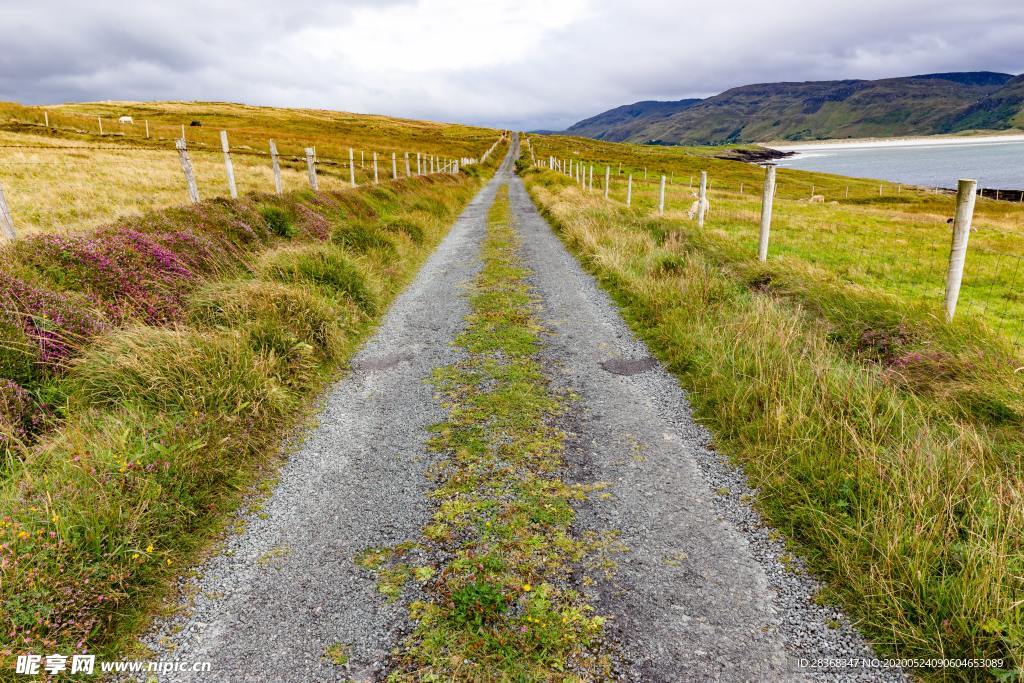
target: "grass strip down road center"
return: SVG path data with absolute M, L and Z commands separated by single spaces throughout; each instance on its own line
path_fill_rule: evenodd
M 417 626 L 394 657 L 389 680 L 545 680 L 589 680 L 607 678 L 609 661 L 597 651 L 604 621 L 569 584 L 571 569 L 588 551 L 588 543 L 573 537 L 571 530 L 575 514 L 570 502 L 585 497 L 595 486 L 568 484 L 559 478 L 563 462 L 564 433 L 553 422 L 572 398 L 553 392 L 536 357 L 541 341 L 525 270 L 517 253 L 518 239 L 512 226 L 507 185 L 501 187 L 488 217 L 482 269 L 470 291 L 468 327 L 456 340 L 466 359 L 436 371 L 433 381 L 450 414 L 445 421 L 433 427 L 430 448 L 441 457 L 431 467 L 438 485 L 431 495 L 437 506 L 420 542 L 430 555 L 446 559 L 435 566 L 410 567 L 402 560 L 410 545 L 387 549 L 372 548 L 361 554 L 358 562 L 378 573 L 382 593 L 392 593 L 396 581 L 421 580 L 430 599 L 413 602 L 408 609 Z

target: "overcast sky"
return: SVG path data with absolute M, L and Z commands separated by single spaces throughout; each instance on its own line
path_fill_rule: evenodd
M 222 100 L 271 105 L 315 107 L 522 128 L 559 128 L 614 106 L 644 99 L 676 99 L 707 96 L 737 85 L 766 81 L 885 77 L 942 71 L 986 70 L 1024 72 L 1024 15 L 1017 0 L 834 0 L 816 4 L 804 0 L 654 1 L 594 0 L 289 0 L 265 3 L 258 0 L 86 0 L 1 1 L 0 8 L 0 98 L 32 104 L 100 100 Z

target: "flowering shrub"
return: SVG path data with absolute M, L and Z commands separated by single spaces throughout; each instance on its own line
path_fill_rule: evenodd
M 107 324 L 95 311 L 95 301 L 73 292 L 55 292 L 37 287 L 15 278 L 0 273 L 0 312 L 7 321 L 17 321 L 27 337 L 37 346 L 39 362 L 45 366 L 58 366 L 72 355 L 84 340 L 94 336 L 106 328 Z
M 43 412 L 35 403 L 29 393 L 13 381 L 0 378 L 0 455 L 4 455 L 13 450 L 16 445 L 25 442 L 40 429 L 43 418 Z
M 140 316 L 149 323 L 161 323 L 174 319 L 181 308 L 188 283 L 195 276 L 178 255 L 151 236 L 129 229 L 112 229 L 89 236 L 48 235 L 33 239 L 30 263 L 59 283 L 92 294 L 110 318 L 119 322 Z
M 300 219 L 299 224 L 301 230 L 310 237 L 322 241 L 328 239 L 331 233 L 332 227 L 329 221 L 324 215 L 313 210 L 303 205 L 297 206 L 297 212 Z

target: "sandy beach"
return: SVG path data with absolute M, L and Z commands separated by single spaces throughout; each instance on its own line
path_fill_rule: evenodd
M 845 149 L 926 146 L 967 145 L 992 144 L 1014 142 L 1024 142 L 1024 133 L 962 136 L 930 136 L 887 138 L 869 138 L 838 140 L 827 140 L 800 142 L 787 141 L 761 143 L 766 147 L 780 151 L 800 153 L 804 152 Z

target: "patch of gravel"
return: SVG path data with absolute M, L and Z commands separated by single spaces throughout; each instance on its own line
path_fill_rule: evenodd
M 472 200 L 410 286 L 393 303 L 376 333 L 353 358 L 352 371 L 327 394 L 319 423 L 282 468 L 278 484 L 259 510 L 239 514 L 245 530 L 227 539 L 219 552 L 197 569 L 196 578 L 181 581 L 182 606 L 175 615 L 158 622 L 142 642 L 154 649 L 156 658 L 185 662 L 210 661 L 213 671 L 205 674 L 177 673 L 161 676 L 160 681 L 329 681 L 374 679 L 380 675 L 388 652 L 411 627 L 405 605 L 412 589 L 390 604 L 378 593 L 376 575 L 355 566 L 354 557 L 369 546 L 387 547 L 418 538 L 430 515 L 426 427 L 444 418 L 427 381 L 433 369 L 456 362 L 459 356 L 452 344 L 470 310 L 462 291 L 480 269 L 479 249 L 486 230 L 486 215 L 501 179 L 496 177 Z M 334 665 L 325 656 L 326 648 L 339 645 L 348 656 L 347 666 Z
M 701 680 L 744 681 L 795 680 L 850 681 L 906 681 L 901 671 L 853 669 L 820 673 L 799 668 L 800 658 L 873 657 L 870 649 L 842 612 L 812 602 L 819 585 L 786 550 L 747 501 L 754 496 L 742 473 L 710 448 L 710 434 L 694 420 L 685 392 L 628 328 L 610 299 L 572 257 L 533 204 L 518 177 L 509 184 L 515 224 L 522 236 L 525 264 L 534 271 L 531 283 L 540 299 L 540 316 L 547 329 L 544 359 L 555 383 L 580 395 L 565 421 L 572 478 L 582 482 L 608 481 L 610 496 L 595 495 L 578 509 L 579 532 L 616 530 L 627 551 L 613 556 L 618 568 L 609 580 L 593 569 L 582 569 L 598 582 L 588 592 L 599 613 L 610 617 L 608 632 L 621 659 L 618 673 L 623 680 L 662 681 Z

